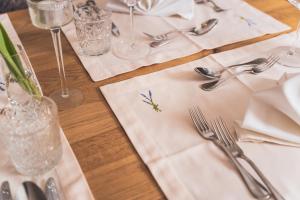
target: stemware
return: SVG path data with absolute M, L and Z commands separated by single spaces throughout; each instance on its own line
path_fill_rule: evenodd
M 67 85 L 65 70 L 64 66 L 60 35 L 61 27 L 71 22 L 73 18 L 73 9 L 71 0 L 27 0 L 30 15 L 32 23 L 35 26 L 42 29 L 46 29 L 51 31 L 58 67 L 61 87 L 61 90 L 53 92 L 50 96 L 57 104 L 59 109 L 64 109 L 77 106 L 81 104 L 83 100 L 83 95 L 81 91 L 77 89 L 69 89 Z
M 129 8 L 130 18 L 130 37 L 127 39 L 121 39 L 119 40 L 114 44 L 113 51 L 115 55 L 123 59 L 132 60 L 139 59 L 147 56 L 150 52 L 150 47 L 145 43 L 136 40 L 135 34 L 134 23 L 134 8 L 137 4 L 139 0 L 124 0 L 124 1 Z

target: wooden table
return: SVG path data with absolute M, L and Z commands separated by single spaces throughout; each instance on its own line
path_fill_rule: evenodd
M 171 67 L 181 64 L 186 63 L 212 53 L 231 49 L 249 44 L 275 36 L 276 35 L 269 35 L 258 38 L 229 45 L 219 48 L 207 51 L 200 52 L 196 54 L 164 63 L 141 68 L 132 72 L 124 74 L 102 81 L 94 83 L 85 70 L 67 40 L 63 37 L 63 47 L 66 70 L 69 86 L 81 89 L 85 96 L 84 103 L 79 107 L 59 112 L 60 122 L 75 154 L 88 181 L 90 187 L 96 199 L 147 199 L 151 200 L 158 199 L 166 199 L 148 170 L 136 152 L 103 96 L 98 88 L 100 86 Z M 30 20 L 27 10 L 8 13 L 30 58 L 45 95 L 47 95 L 60 87 L 58 79 L 58 72 L 51 36 L 49 31 L 41 30 L 32 26 Z M 295 28 L 300 17 L 300 12 L 292 6 L 285 0 L 246 0 L 252 5 L 279 20 Z

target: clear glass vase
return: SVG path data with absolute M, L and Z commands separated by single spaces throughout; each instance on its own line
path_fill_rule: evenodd
M 42 175 L 55 167 L 61 158 L 62 154 L 62 150 L 60 138 L 60 128 L 57 113 L 57 107 L 54 101 L 47 97 L 41 95 L 40 90 L 31 71 L 31 67 L 29 62 L 25 61 L 23 56 L 17 55 L 23 69 L 17 69 L 22 72 L 22 75 L 17 77 L 7 65 L 4 59 L 0 59 L 1 69 L 0 74 L 1 88 L 0 95 L 2 100 L 6 99 L 6 102 L 0 102 L 1 113 L 0 118 L 0 122 L 1 132 L 0 130 L 1 141 L 5 147 L 9 156 L 17 171 L 22 174 L 30 176 Z

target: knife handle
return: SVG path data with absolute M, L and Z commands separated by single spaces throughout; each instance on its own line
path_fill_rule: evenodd
M 214 142 L 227 156 L 232 162 L 238 171 L 243 181 L 247 187 L 250 193 L 257 199 L 269 199 L 271 195 L 270 194 L 266 188 L 249 173 L 239 162 L 232 154 L 231 152 L 227 150 L 225 146 L 221 145 L 218 141 L 214 141 Z
M 261 179 L 268 189 L 274 198 L 276 200 L 285 200 L 285 199 L 271 183 L 263 174 L 253 161 L 246 156 L 244 155 L 240 157 L 245 160 L 253 169 Z

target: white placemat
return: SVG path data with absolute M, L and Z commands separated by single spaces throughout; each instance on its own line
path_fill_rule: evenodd
M 74 23 L 71 23 L 62 29 L 77 54 L 83 65 L 91 77 L 93 81 L 98 81 L 131 71 L 143 66 L 147 66 L 156 63 L 160 63 L 182 57 L 187 56 L 205 49 L 210 49 L 240 41 L 253 38 L 267 34 L 284 31 L 290 28 L 264 13 L 258 10 L 241 0 L 227 0 L 226 3 L 220 0 L 216 2 L 228 10 L 220 13 L 215 13 L 211 8 L 205 5 L 195 5 L 195 17 L 191 21 L 180 18 L 172 17 L 136 16 L 135 19 L 136 35 L 138 41 L 149 43 L 149 40 L 141 33 L 144 32 L 155 34 L 160 34 L 170 30 L 175 30 L 179 28 L 191 27 L 195 25 L 199 26 L 203 22 L 210 18 L 217 18 L 219 22 L 216 27 L 206 34 L 201 36 L 192 36 L 185 34 L 179 33 L 177 37 L 170 43 L 164 46 L 157 48 L 152 48 L 149 56 L 143 59 L 132 61 L 123 60 L 115 56 L 112 52 L 99 56 L 85 56 L 81 50 L 76 35 Z M 121 36 L 126 38 L 129 34 L 128 27 L 129 18 L 127 14 L 113 13 L 112 18 L 113 22 L 118 26 L 121 32 Z
M 164 192 L 168 199 L 196 200 L 201 199 L 220 199 L 225 200 L 240 199 L 247 200 L 253 198 L 249 193 L 234 168 L 222 153 L 210 142 L 205 140 L 199 136 L 189 116 L 188 109 L 194 106 L 198 105 L 210 119 L 221 115 L 229 124 L 233 125 L 234 121 L 242 119 L 252 93 L 252 89 L 238 79 L 231 80 L 218 89 L 209 92 L 203 91 L 198 87 L 202 79 L 194 71 L 195 66 L 222 67 L 221 63 L 225 63 L 229 56 L 226 51 L 222 60 L 222 53 L 173 68 L 101 87 L 101 90 L 134 146 Z M 246 153 L 257 165 L 266 176 L 287 200 L 295 200 L 300 198 L 299 188 L 300 180 L 299 166 L 300 152 L 298 148 L 267 144 L 245 143 L 239 143 Z M 248 49 L 249 61 L 256 49 Z M 276 44 L 286 35 L 269 41 Z M 243 79 L 252 80 L 254 75 L 245 75 Z M 256 47 L 265 44 L 259 42 Z M 294 39 L 291 36 L 289 42 Z M 269 74 L 266 70 L 263 74 Z M 237 62 L 241 61 L 236 57 Z
M 66 200 L 93 200 L 94 198 L 91 192 L 84 175 L 74 154 L 62 130 L 61 133 L 61 138 L 63 149 L 63 156 L 61 160 L 56 168 L 57 175 L 59 179 Z M 30 177 L 26 177 L 19 174 L 15 169 L 9 159 L 7 154 L 2 147 L 0 150 L 1 157 L 1 161 L 7 160 L 6 164 L 0 166 L 0 182 L 7 180 L 10 184 L 13 195 L 15 196 L 16 192 L 23 181 L 30 180 Z M 0 20 L 7 32 L 12 41 L 15 45 L 19 44 L 22 45 L 20 40 L 7 14 L 2 14 L 4 15 L 0 15 Z M 0 92 L 0 100 L 1 108 L 7 101 L 7 97 L 5 91 Z M 34 76 L 36 78 L 35 73 Z

